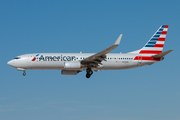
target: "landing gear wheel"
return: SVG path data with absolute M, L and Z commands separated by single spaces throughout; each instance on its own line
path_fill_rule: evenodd
M 90 78 L 91 75 L 90 74 L 86 74 L 86 78 Z
M 86 78 L 90 78 L 93 73 L 94 72 L 90 69 L 92 68 L 87 68 L 86 73 L 87 71 Z
M 23 76 L 26 76 L 26 73 L 24 71 Z
M 92 75 L 93 73 L 93 71 L 91 69 L 89 72 L 88 70 L 88 74 Z

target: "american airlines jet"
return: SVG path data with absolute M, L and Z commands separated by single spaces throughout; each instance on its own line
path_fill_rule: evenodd
M 164 45 L 166 36 L 167 35 L 168 25 L 162 25 L 155 33 L 145 45 L 144 47 L 138 50 L 124 54 L 120 53 L 108 53 L 118 46 L 121 40 L 122 36 L 122 34 L 119 36 L 115 43 L 108 48 L 98 53 L 42 53 L 26 54 L 15 57 L 14 59 L 9 61 L 7 64 L 15 68 L 17 68 L 17 70 L 24 71 L 23 73 L 24 77 L 26 75 L 25 70 L 42 69 L 40 70 L 51 69 L 56 69 L 61 70 L 61 74 L 64 75 L 77 75 L 79 72 L 86 71 L 86 78 L 90 78 L 93 73 L 93 71 L 104 70 L 115 70 L 128 69 L 152 64 L 163 60 L 165 55 L 169 53 L 174 50 L 169 50 L 165 52 L 162 52 L 163 50 Z

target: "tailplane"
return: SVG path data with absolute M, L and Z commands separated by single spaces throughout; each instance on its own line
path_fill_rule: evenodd
M 157 59 L 158 58 L 162 58 L 169 53 L 173 51 L 173 49 L 171 50 L 169 50 L 156 55 L 153 55 L 152 58 Z

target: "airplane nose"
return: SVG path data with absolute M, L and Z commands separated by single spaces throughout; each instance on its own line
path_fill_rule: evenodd
M 9 61 L 6 63 L 10 66 L 13 66 L 13 62 L 14 63 L 11 59 L 11 61 Z

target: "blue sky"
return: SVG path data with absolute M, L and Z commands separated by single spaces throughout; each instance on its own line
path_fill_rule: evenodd
M 176 0 L 151 1 L 137 0 L 138 1 L 130 0 L 116 0 L 110 1 L 106 0 L 88 1 L 78 0 L 74 1 L 72 0 L 64 1 L 54 0 L 50 1 L 46 0 L 30 0 L 22 0 L 17 1 L 13 0 L 7 1 L 0 1 L 0 53 L 1 57 L 0 68 L 0 120 L 31 120 L 35 119 L 42 120 L 47 120 L 51 119 L 56 120 L 139 120 L 167 120 L 171 119 L 176 120 L 180 120 L 180 100 L 179 55 L 179 31 L 180 25 L 179 6 L 180 2 Z M 121 33 L 123 34 L 122 40 L 119 46 L 111 52 L 121 52 L 126 53 L 141 48 L 149 39 L 159 27 L 164 24 L 168 24 L 169 28 L 165 45 L 164 50 L 175 49 L 172 53 L 168 54 L 163 61 L 149 66 L 126 70 L 104 71 L 95 72 L 90 79 L 85 79 L 85 71 L 75 76 L 62 76 L 59 70 L 26 70 L 26 77 L 22 76 L 22 72 L 15 69 L 7 65 L 7 61 L 12 60 L 15 56 L 30 53 L 52 52 L 59 53 L 75 53 L 81 51 L 85 53 L 96 53 L 112 45 Z

